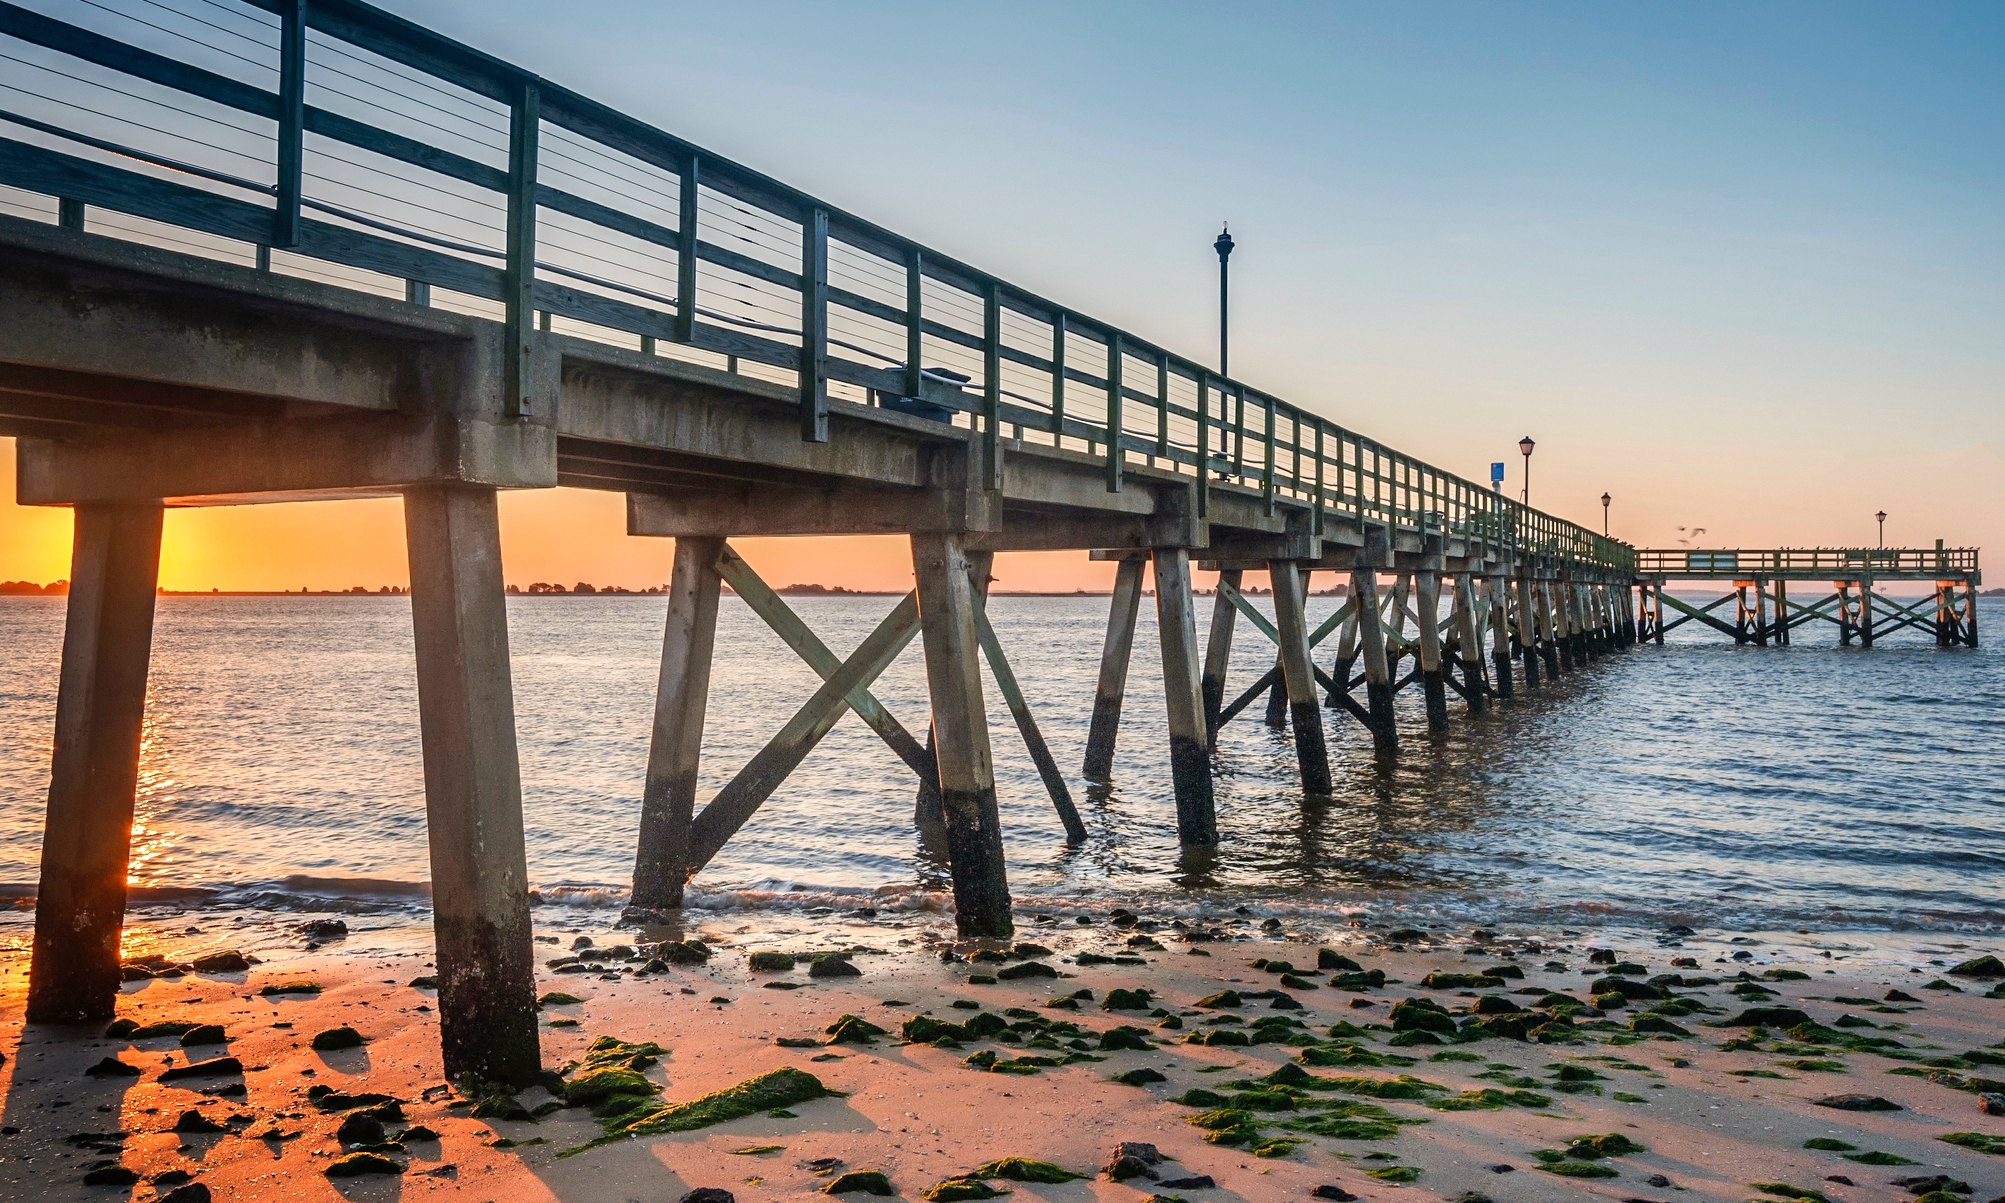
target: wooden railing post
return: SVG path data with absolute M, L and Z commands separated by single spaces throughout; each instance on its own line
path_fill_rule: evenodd
M 699 156 L 692 151 L 684 159 L 679 181 L 677 247 L 677 310 L 673 327 L 674 340 L 686 344 L 694 341 L 698 284 L 697 279 L 699 228 L 700 175 Z
M 1122 337 L 1117 333 L 1108 333 L 1108 358 L 1106 378 L 1106 432 L 1105 487 L 1108 492 L 1120 492 L 1123 484 L 1123 455 L 1121 447 L 1123 398 L 1123 365 L 1124 353 Z
M 828 353 L 828 211 L 816 205 L 804 219 L 801 282 L 802 314 L 802 340 L 799 376 L 801 438 L 808 442 L 827 442 L 829 437 L 827 381 Z
M 270 246 L 285 249 L 299 245 L 301 233 L 301 202 L 303 187 L 303 151 L 306 0 L 283 0 L 280 9 L 279 57 L 280 61 L 278 132 L 276 151 L 276 202 Z
M 916 399 L 923 397 L 923 253 L 917 245 L 906 247 L 906 342 L 905 395 Z
M 983 454 L 984 485 L 987 490 L 998 491 L 1004 487 L 1003 452 L 1001 438 L 1001 346 L 1002 342 L 1001 321 L 1002 304 L 1000 284 L 992 281 L 984 292 L 984 332 L 983 336 L 984 378 L 982 428 L 980 435 Z
M 505 330 L 503 413 L 510 418 L 528 416 L 534 409 L 533 387 L 534 301 L 538 143 L 540 128 L 540 91 L 535 84 L 524 83 L 511 107 L 504 280 Z

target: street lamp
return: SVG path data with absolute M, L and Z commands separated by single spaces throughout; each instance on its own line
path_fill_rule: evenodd
M 1876 513 L 1876 519 L 1879 525 L 1879 547 L 1884 549 L 1884 525 L 1887 515 L 1885 511 L 1880 511 Z
M 1520 440 L 1518 445 L 1524 458 L 1525 464 L 1525 472 L 1522 499 L 1523 503 L 1528 507 L 1529 503 L 1529 460 L 1535 447 L 1534 440 L 1528 435 Z
M 1228 260 L 1235 244 L 1229 233 L 1229 227 L 1224 226 L 1212 245 L 1218 256 L 1220 265 L 1220 377 L 1229 380 L 1228 299 Z M 1225 390 L 1221 388 L 1219 433 L 1221 457 L 1225 456 L 1230 445 L 1225 419 Z M 1221 471 L 1220 480 L 1226 479 L 1227 474 Z
M 1212 243 L 1220 261 L 1220 376 L 1229 378 L 1228 339 L 1228 260 L 1235 244 L 1229 233 L 1229 228 L 1222 228 L 1221 234 Z
M 1604 510 L 1604 536 L 1608 538 L 1609 532 L 1609 523 L 1608 519 L 1609 509 L 1611 502 L 1611 496 L 1605 492 L 1601 496 L 1600 500 Z

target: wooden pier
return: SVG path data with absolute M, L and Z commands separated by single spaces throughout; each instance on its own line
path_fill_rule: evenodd
M 1787 646 L 1795 629 L 1823 622 L 1836 626 L 1840 645 L 1869 647 L 1897 631 L 1915 627 L 1932 636 L 1939 647 L 1978 646 L 1976 594 L 1981 582 L 1978 548 L 1946 548 L 1939 539 L 1934 548 L 1823 548 L 1809 549 L 1637 550 L 1636 557 L 1640 597 L 1639 636 L 1660 645 L 1666 632 L 1695 621 L 1732 638 L 1737 645 Z M 1728 582 L 1732 591 L 1704 605 L 1694 605 L 1664 592 L 1668 582 Z M 1875 588 L 1889 582 L 1931 582 L 1935 588 L 1931 600 L 1910 605 Z M 1807 604 L 1789 597 L 1792 581 L 1828 585 L 1830 592 Z M 1720 616 L 1732 605 L 1733 621 Z M 1677 615 L 1667 619 L 1666 606 Z
M 528 890 L 496 492 L 563 485 L 624 493 L 629 534 L 676 540 L 651 747 L 635 774 L 634 918 L 674 911 L 685 887 L 846 713 L 855 712 L 913 772 L 917 821 L 947 848 L 960 932 L 1002 938 L 1013 930 L 981 672 L 987 662 L 1070 838 L 1084 838 L 1062 770 L 984 612 L 996 553 L 1074 548 L 1119 562 L 1082 776 L 1102 780 L 1117 766 L 1119 722 L 1145 576 L 1154 584 L 1180 839 L 1196 848 L 1232 839 L 1213 807 L 1210 747 L 1219 727 L 1267 696 L 1270 721 L 1292 724 L 1305 795 L 1330 793 L 1333 737 L 1398 754 L 1397 693 L 1419 687 L 1426 733 L 1534 692 L 1637 639 L 1634 551 L 966 264 L 517 68 L 354 0 L 251 0 L 210 14 L 264 39 L 277 84 L 243 55 L 191 61 L 0 1 L 0 31 L 40 48 L 77 86 L 31 112 L 0 112 L 0 183 L 43 208 L 0 224 L 0 433 L 17 436 L 19 501 L 74 508 L 75 533 L 29 1002 L 33 1022 L 99 1020 L 112 1013 L 164 507 L 400 495 L 405 507 L 446 1072 L 521 1085 L 539 1072 Z M 852 653 L 840 658 L 730 548 L 734 537 L 906 535 L 916 584 Z M 697 791 L 719 595 L 726 582 L 824 682 L 713 798 Z M 872 696 L 872 682 L 916 638 L 924 651 L 931 706 L 923 736 Z M 250 168 L 203 131 L 220 113 L 265 129 Z M 93 88 L 143 92 L 179 118 L 128 119 L 93 106 Z M 1232 676 L 1231 633 L 1242 618 L 1275 644 L 1275 657 Z M 1220 572 L 1208 642 L 1198 644 L 1192 569 Z M 1336 615 L 1308 630 L 1306 595 L 1333 576 L 1349 587 Z M 1238 590 L 1246 571 L 1269 573 L 1277 606 L 1270 620 Z M 326 88 L 329 46 L 343 54 L 340 86 Z

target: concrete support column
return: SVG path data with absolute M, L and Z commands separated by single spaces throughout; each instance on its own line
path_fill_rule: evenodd
M 1010 936 L 1014 932 L 979 662 L 980 652 L 974 612 L 975 596 L 961 535 L 929 532 L 911 536 L 941 794 L 959 934 L 965 938 Z
M 691 832 L 721 583 L 717 565 L 725 546 L 722 538 L 682 537 L 676 540 L 653 727 L 641 813 L 632 898 L 633 907 L 650 910 L 680 907 L 691 861 Z
M 1538 644 L 1539 623 L 1537 619 L 1536 586 L 1528 577 L 1521 575 L 1513 581 L 1517 605 L 1517 632 L 1528 692 L 1536 692 L 1539 684 L 1540 654 Z
M 26 1017 L 30 1023 L 66 1023 L 110 1018 L 121 982 L 120 945 L 156 591 L 163 507 L 154 505 L 79 505 L 73 513 L 73 554 L 61 664 Z
M 1307 794 L 1327 796 L 1333 789 L 1320 706 L 1317 701 L 1312 658 L 1306 621 L 1306 575 L 1296 561 L 1269 561 L 1269 571 L 1272 584 L 1284 682 L 1303 787 Z
M 1109 618 L 1085 753 L 1082 775 L 1093 782 L 1110 780 L 1140 600 L 1145 559 L 1138 557 L 1119 561 L 1111 599 Z
M 1244 575 L 1239 569 L 1224 569 L 1219 573 L 1220 587 L 1215 592 L 1212 618 L 1208 634 L 1201 689 L 1207 748 L 1215 748 L 1237 615 L 1237 610 L 1228 596 L 1227 587 L 1237 589 Z
M 1351 580 L 1351 596 L 1356 602 L 1359 619 L 1359 644 L 1365 667 L 1368 711 L 1371 717 L 1375 752 L 1382 757 L 1396 754 L 1398 745 L 1397 730 L 1394 722 L 1392 684 L 1383 630 L 1378 609 L 1376 568 L 1353 568 Z
M 520 1087 L 536 1082 L 540 1069 L 524 837 L 496 495 L 492 487 L 446 484 L 408 488 L 404 500 L 418 684 L 444 1067 L 449 1080 L 467 1075 Z
M 1425 571 L 1415 574 L 1415 599 L 1418 613 L 1417 630 L 1427 725 L 1430 733 L 1440 734 L 1447 730 L 1447 717 L 1439 622 L 1440 577 L 1436 572 Z
M 1490 597 L 1489 620 L 1492 664 L 1498 693 L 1501 698 L 1511 701 L 1514 697 L 1514 683 L 1510 651 L 1508 586 L 1505 577 L 1498 575 L 1487 578 L 1486 584 Z
M 1218 840 L 1209 756 L 1206 744 L 1188 550 L 1183 548 L 1156 548 L 1153 555 L 1156 602 L 1180 844 L 1187 847 L 1216 845 Z

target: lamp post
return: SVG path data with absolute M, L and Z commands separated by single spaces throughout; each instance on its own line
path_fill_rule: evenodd
M 1609 507 L 1611 503 L 1611 495 L 1605 492 L 1601 496 L 1600 500 L 1604 510 L 1604 537 L 1609 537 Z
M 1229 233 L 1229 227 L 1224 226 L 1213 244 L 1220 263 L 1220 377 L 1229 381 L 1228 294 L 1228 261 L 1235 244 Z M 1230 445 L 1225 415 L 1225 390 L 1221 389 L 1219 433 L 1221 458 L 1226 455 Z M 1226 479 L 1227 474 L 1221 471 L 1220 479 Z
M 1887 515 L 1885 511 L 1880 511 L 1876 513 L 1876 517 L 1879 527 L 1879 548 L 1884 549 L 1884 525 Z
M 1529 506 L 1529 460 L 1535 447 L 1535 441 L 1528 435 L 1520 440 L 1518 445 L 1524 458 L 1524 479 L 1522 501 L 1524 505 Z

